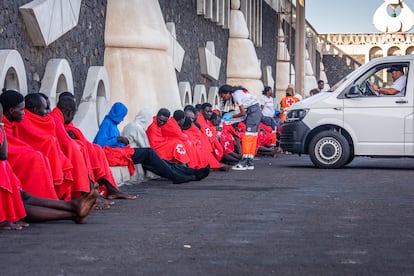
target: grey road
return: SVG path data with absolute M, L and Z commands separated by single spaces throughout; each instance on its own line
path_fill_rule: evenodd
M 121 187 L 124 191 L 139 194 L 139 198 L 133 201 L 119 200 L 110 210 L 94 212 L 85 225 L 62 221 L 32 224 L 28 229 L 12 232 L 0 232 L 1 247 L 0 252 L 1 266 L 0 275 L 414 275 L 414 159 L 380 159 L 356 158 L 349 166 L 339 170 L 325 170 L 314 168 L 307 156 L 284 155 L 277 158 L 262 158 L 256 162 L 256 171 L 213 172 L 206 180 L 179 185 L 160 180 L 129 186 Z

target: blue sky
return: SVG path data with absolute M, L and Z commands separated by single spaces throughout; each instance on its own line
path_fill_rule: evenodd
M 372 23 L 374 14 L 377 8 L 381 6 L 384 2 L 384 0 L 305 0 L 305 13 L 307 21 L 311 24 L 318 33 L 349 33 L 372 32 L 379 32 Z M 404 0 L 404 3 L 414 12 L 414 0 Z

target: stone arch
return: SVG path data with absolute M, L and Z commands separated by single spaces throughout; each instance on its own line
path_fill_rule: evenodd
M 380 47 L 376 46 L 372 47 L 369 51 L 369 60 L 371 60 L 375 58 L 382 57 L 383 55 L 383 51 Z
M 387 52 L 387 56 L 398 56 L 402 54 L 402 52 L 400 48 L 396 46 L 393 46 L 389 48 Z
M 93 66 L 89 68 L 86 80 L 82 98 L 78 107 L 77 113 L 74 119 L 74 124 L 78 126 L 84 133 L 87 138 L 92 141 L 98 130 L 100 124 L 108 112 L 110 99 L 110 88 L 108 75 L 104 66 Z
M 194 94 L 193 101 L 194 105 L 197 104 L 201 104 L 205 102 L 207 102 L 207 98 L 205 85 L 199 84 L 194 87 Z
M 179 82 L 179 90 L 181 103 L 183 107 L 187 105 L 192 105 L 192 98 L 191 87 L 189 82 Z
M 19 91 L 24 95 L 28 94 L 27 81 L 26 74 L 24 64 L 21 56 L 18 51 L 14 50 L 0 50 L 0 80 L 2 85 L 0 88 L 15 89 Z
M 55 107 L 59 95 L 63 92 L 69 92 L 74 93 L 74 89 L 72 72 L 69 64 L 66 59 L 50 59 L 46 66 L 45 73 L 41 82 L 41 86 L 39 92 L 43 93 L 49 97 L 51 105 L 51 108 Z
M 413 55 L 414 53 L 414 46 L 411 46 L 407 48 L 405 52 L 405 55 Z
M 218 92 L 218 87 L 211 87 L 209 88 L 208 97 L 208 102 L 212 104 L 214 110 L 215 109 L 220 109 L 221 102 L 220 99 Z

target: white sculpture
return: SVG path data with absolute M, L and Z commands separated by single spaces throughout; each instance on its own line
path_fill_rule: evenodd
M 384 0 L 384 2 L 376 11 L 373 17 L 373 24 L 379 31 L 392 33 L 395 32 L 407 32 L 413 27 L 414 23 L 414 14 L 408 6 L 403 3 L 403 0 Z M 393 11 L 391 15 L 388 12 L 388 7 L 391 7 Z M 400 8 L 401 12 L 398 16 L 395 9 Z

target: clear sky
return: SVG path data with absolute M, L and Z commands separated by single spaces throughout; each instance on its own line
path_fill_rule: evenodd
M 384 0 L 305 0 L 305 11 L 306 19 L 318 33 L 350 33 L 373 32 L 380 32 L 373 26 L 373 16 L 375 12 L 384 2 Z M 414 12 L 414 0 L 404 0 L 404 3 Z

